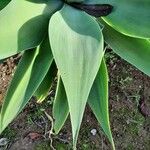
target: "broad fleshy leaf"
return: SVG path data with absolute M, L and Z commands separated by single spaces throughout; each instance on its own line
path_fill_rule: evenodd
M 62 81 L 59 75 L 57 86 L 56 93 L 53 106 L 53 118 L 55 119 L 54 126 L 54 130 L 56 134 L 58 134 L 65 122 L 69 114 L 69 110 L 67 98 L 64 86 Z
M 115 148 L 111 132 L 109 120 L 108 101 L 108 74 L 106 65 L 104 60 L 103 60 L 99 71 L 97 75 L 89 95 L 88 102 L 91 108 L 97 119 L 101 125 L 101 126 L 111 143 L 113 147 L 114 150 Z M 56 97 L 53 110 L 54 111 L 53 115 L 56 120 L 54 128 L 56 133 L 58 133 L 62 127 L 66 119 L 69 114 L 69 110 L 67 101 L 67 97 L 63 85 L 62 81 L 59 81 L 58 84 Z
M 143 72 L 149 76 L 150 76 L 150 41 L 145 39 L 141 39 L 129 37 L 122 34 L 118 32 L 103 22 L 102 23 L 104 26 L 103 33 L 105 38 L 106 44 L 107 42 L 114 51 L 116 53 L 121 57 L 136 67 Z
M 48 2 L 45 0 L 40 0 L 40 4 L 33 2 L 30 0 L 12 0 L 4 9 L 0 11 L 0 59 L 2 59 L 10 56 L 20 52 L 21 51 L 29 49 L 34 48 L 39 45 L 44 38 L 45 34 L 47 34 L 48 24 L 50 16 L 60 7 L 62 3 L 58 0 L 59 1 L 52 0 Z
M 85 2 L 87 3 L 96 4 L 109 4 L 113 6 L 113 10 L 111 14 L 110 13 L 107 17 L 103 17 L 104 20 L 111 26 L 120 32 L 127 35 L 140 38 L 150 38 L 150 0 L 129 0 L 89 0 Z
M 88 103 L 96 117 L 101 126 L 104 131 L 104 132 L 107 136 L 112 145 L 113 149 L 115 149 L 115 148 L 114 144 L 110 127 L 109 118 L 108 101 L 108 76 L 107 67 L 103 58 L 100 69 L 97 75 L 91 90 L 90 93 L 88 100 Z
M 100 66 L 101 61 L 104 53 L 103 50 L 103 38 L 100 27 L 96 21 L 86 13 L 73 8 L 67 5 L 65 5 L 60 11 L 55 13 L 52 17 L 50 21 L 49 29 L 49 33 L 50 41 L 54 58 L 59 71 L 63 81 L 67 96 L 68 100 L 70 114 L 71 118 L 73 137 L 73 144 L 75 150 L 78 135 L 83 115 L 88 96 L 93 83 Z
M 37 103 L 42 103 L 48 95 L 49 91 L 51 87 L 51 85 L 56 75 L 57 71 L 57 69 L 55 63 L 53 62 L 50 67 L 49 71 L 48 72 L 44 78 L 42 82 L 34 94 L 34 95 L 37 99 Z
M 115 149 L 115 148 L 111 132 L 109 120 L 108 101 L 108 74 L 106 65 L 104 59 L 101 64 L 101 66 L 98 73 L 96 77 L 88 98 L 88 103 L 90 106 L 97 119 L 105 133 L 112 145 L 113 149 Z M 56 133 L 57 134 L 58 134 L 67 118 L 69 114 L 69 109 L 65 89 L 62 82 L 60 78 L 59 78 L 56 95 L 54 103 L 53 112 L 53 116 L 55 120 L 54 129 Z
M 53 58 L 49 44 L 48 37 L 42 44 L 40 48 L 35 49 L 26 51 L 25 52 L 18 66 L 11 83 L 4 101 L 1 112 L 0 129 L 0 133 L 4 130 L 9 123 L 13 120 L 24 107 L 27 103 L 38 87 L 48 71 L 49 68 L 53 60 Z

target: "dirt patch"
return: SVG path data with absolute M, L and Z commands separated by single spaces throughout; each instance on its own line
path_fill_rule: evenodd
M 21 55 L 17 55 L 13 57 L 11 57 L 3 61 L 3 62 L 4 63 L 0 62 L 0 107 L 1 105 L 1 104 L 7 89 L 9 84 L 12 77 L 17 64 L 18 64 L 18 63 L 20 56 Z
M 149 105 L 150 103 L 149 98 L 150 100 L 150 78 L 120 58 L 113 54 L 111 56 L 112 58 L 108 61 L 110 80 L 110 109 L 111 119 L 112 129 L 117 149 L 124 149 L 124 150 L 128 149 L 135 150 L 133 149 L 143 150 L 147 150 L 149 149 L 150 141 L 149 126 L 150 128 L 150 118 L 147 116 L 143 116 L 139 110 L 139 103 L 141 100 L 144 101 L 145 105 L 145 109 L 150 109 Z
M 141 113 L 143 110 L 149 111 L 150 105 L 150 78 L 145 75 L 113 53 L 109 51 L 106 55 L 107 62 L 109 70 L 110 88 L 109 92 L 110 94 L 109 102 L 110 106 L 110 117 L 112 130 L 117 150 L 149 150 L 150 142 L 150 117 Z M 51 127 L 51 123 L 43 112 L 44 110 L 51 114 L 53 95 L 50 95 L 45 101 L 42 105 L 36 104 L 36 100 L 32 98 L 29 104 L 24 110 L 4 132 L 0 137 L 10 139 L 6 149 L 13 150 L 20 150 L 24 149 L 33 150 L 51 150 L 50 146 L 50 141 L 48 137 L 48 134 Z M 101 149 L 106 150 L 110 150 L 111 146 L 91 111 L 87 106 L 84 117 L 80 132 L 78 143 L 78 150 L 97 150 Z M 54 147 L 58 150 L 71 150 L 72 144 L 71 145 L 72 140 L 70 120 L 68 119 L 64 127 L 61 132 L 57 136 L 53 136 L 53 143 Z M 0 93 L 3 97 L 11 77 L 16 64 L 12 58 L 10 58 L 0 65 Z M 144 103 L 144 107 L 138 103 L 142 100 Z M 92 133 L 93 129 L 95 132 L 94 136 Z

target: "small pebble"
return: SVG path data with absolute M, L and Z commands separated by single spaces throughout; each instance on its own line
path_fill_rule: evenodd
M 0 141 L 0 146 L 4 146 L 8 144 L 8 142 L 9 142 L 7 138 L 1 138 Z
M 92 129 L 91 132 L 92 135 L 95 136 L 97 132 L 97 130 L 96 129 Z

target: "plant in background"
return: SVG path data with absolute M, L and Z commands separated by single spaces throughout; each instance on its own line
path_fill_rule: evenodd
M 23 109 L 33 95 L 38 98 L 38 102 L 42 102 L 47 95 L 54 77 L 58 74 L 58 80 L 55 98 L 53 108 L 53 116 L 55 120 L 54 127 L 55 134 L 59 132 L 69 114 L 71 119 L 73 138 L 73 148 L 76 149 L 77 138 L 86 104 L 88 103 L 112 145 L 113 149 L 115 148 L 110 128 L 109 120 L 108 101 L 108 74 L 104 58 L 105 48 L 104 41 L 119 55 L 124 59 L 138 68 L 146 74 L 150 76 L 150 40 L 150 0 L 139 0 L 53 0 L 1 0 L 0 5 L 0 60 L 4 59 L 12 55 L 19 53 L 23 55 L 17 68 L 4 100 L 0 115 L 0 132 L 2 132 L 8 125 Z

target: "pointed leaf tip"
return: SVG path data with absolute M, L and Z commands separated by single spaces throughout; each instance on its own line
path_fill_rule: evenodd
M 53 58 L 50 48 L 49 41 L 47 40 L 48 38 L 43 41 L 43 42 L 40 47 L 31 50 L 25 51 L 12 80 L 8 90 L 1 110 L 1 119 L 0 121 L 1 131 L 5 129 L 10 122 L 20 113 L 36 90 L 37 89 L 44 78 L 52 62 Z
M 104 58 L 103 59 L 101 66 L 94 82 L 88 99 L 88 103 L 92 110 L 95 115 L 95 116 L 100 124 L 104 132 L 108 138 L 109 140 L 112 145 L 113 149 L 115 149 L 114 143 L 110 127 L 109 117 L 108 102 L 108 77 L 107 66 L 106 66 Z
M 68 105 L 67 98 L 64 86 L 60 76 L 59 75 L 58 80 L 57 86 L 56 93 L 53 106 L 53 116 L 55 120 L 54 125 L 54 129 L 56 134 L 58 134 L 65 122 L 69 114 L 69 109 Z

